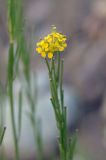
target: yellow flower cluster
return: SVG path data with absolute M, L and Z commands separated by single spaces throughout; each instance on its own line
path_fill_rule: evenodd
M 56 32 L 56 30 L 53 30 L 51 34 L 50 34 L 45 37 L 41 41 L 37 43 L 37 46 L 36 51 L 44 58 L 46 58 L 46 55 L 49 59 L 53 58 L 53 55 L 57 52 L 59 52 L 64 51 L 64 50 L 67 46 L 66 40 L 66 36 L 61 34 L 61 33 Z

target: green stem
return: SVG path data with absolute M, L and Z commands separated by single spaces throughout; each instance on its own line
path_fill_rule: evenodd
M 63 113 L 64 101 L 64 92 L 62 87 L 63 81 L 63 65 L 64 61 L 62 59 L 60 67 L 60 95 L 61 107 Z
M 50 99 L 53 106 L 54 112 L 55 114 L 57 127 L 59 131 L 59 142 L 60 154 L 61 160 L 67 160 L 67 123 L 66 118 L 67 120 L 66 111 L 66 107 L 64 107 L 64 92 L 62 87 L 63 83 L 62 78 L 63 80 L 63 60 L 60 60 L 60 56 L 58 53 L 58 63 L 56 68 L 54 60 L 53 58 L 49 64 L 49 62 L 46 58 L 45 61 L 46 59 L 46 64 L 48 69 L 50 82 L 51 98 L 52 99 Z M 58 87 L 60 90 L 59 94 L 58 92 Z M 57 73 L 55 72 L 56 70 L 57 72 Z
M 12 82 L 9 86 L 9 92 L 10 104 L 11 116 L 12 130 L 13 130 L 14 142 L 15 148 L 16 160 L 19 160 L 19 148 L 17 138 L 16 130 L 15 121 L 14 110 L 13 97 L 13 87 Z
M 38 153 L 38 160 L 43 160 L 43 150 L 42 137 L 41 132 L 42 134 L 41 127 L 41 121 L 37 121 L 37 122 L 36 126 L 37 124 L 36 129 L 36 137 L 37 141 Z
M 40 129 L 40 125 L 37 120 L 36 113 L 37 98 L 37 87 L 33 98 L 33 95 L 31 93 L 31 88 L 29 79 L 27 82 L 29 83 L 27 83 L 28 87 L 28 90 L 26 91 L 28 100 L 29 102 L 30 107 L 30 111 L 29 116 L 30 122 L 32 126 L 33 133 L 35 146 L 35 154 L 36 152 L 36 147 L 37 149 L 37 154 L 38 152 L 37 156 L 37 159 L 39 160 L 43 160 L 43 149 L 42 140 L 41 133 L 39 127 Z
M 14 42 L 10 43 L 9 55 L 8 66 L 8 85 L 9 93 L 10 107 L 11 119 L 13 134 L 14 142 L 15 150 L 15 154 L 16 160 L 19 160 L 19 148 L 18 143 L 16 130 L 15 119 L 14 105 L 13 90 L 13 77 L 14 63 L 14 43 L 12 43 Z
M 37 159 L 39 160 L 43 160 L 43 147 L 42 142 L 41 133 L 39 129 L 40 125 L 39 127 L 40 124 L 36 123 L 36 121 L 35 114 L 31 113 L 30 117 L 30 121 L 32 126 L 34 139 L 35 147 L 35 154 L 36 152 L 36 143 L 37 145 L 37 154 L 38 152 Z
M 4 127 L 0 137 L 0 145 L 1 145 L 3 140 L 6 129 L 6 127 Z
M 58 58 L 58 62 L 57 71 L 57 81 L 59 82 L 60 69 L 60 53 L 58 53 L 57 60 Z

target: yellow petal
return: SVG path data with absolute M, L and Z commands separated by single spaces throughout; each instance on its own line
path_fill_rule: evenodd
M 39 46 L 41 44 L 39 42 L 35 45 Z
M 48 38 L 48 40 L 47 40 L 49 43 L 52 42 L 52 38 L 50 38 L 52 37 Z
M 44 48 L 48 48 L 48 43 L 45 43 L 44 46 Z
M 39 42 L 41 46 L 42 45 L 44 44 L 44 40 L 42 40 Z
M 45 48 L 45 51 L 48 52 L 49 50 L 49 48 Z
M 65 47 L 66 49 L 67 46 L 66 42 L 65 44 L 64 42 L 63 47 Z
M 46 57 L 46 53 L 44 52 L 42 52 L 41 55 L 44 59 Z
M 42 49 L 40 48 L 36 48 L 36 51 L 39 53 L 43 52 L 42 51 Z
M 50 58 L 50 60 L 53 56 L 53 53 L 49 52 L 51 53 L 48 53 L 48 58 Z
M 60 47 L 59 50 L 60 51 L 64 51 L 64 47 Z

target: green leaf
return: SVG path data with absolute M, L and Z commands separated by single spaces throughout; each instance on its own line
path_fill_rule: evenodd
M 6 127 L 4 127 L 1 134 L 0 135 L 0 146 L 2 144 L 4 136 L 6 129 Z
M 74 156 L 75 150 L 77 139 L 77 134 L 75 132 L 72 136 L 70 141 L 69 144 L 67 155 L 67 160 L 73 160 Z

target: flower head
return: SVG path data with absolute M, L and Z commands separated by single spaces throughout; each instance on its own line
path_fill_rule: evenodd
M 36 51 L 44 58 L 49 57 L 47 58 L 52 59 L 55 53 L 64 51 L 67 46 L 66 40 L 66 36 L 62 34 L 57 32 L 56 30 L 56 26 L 55 28 L 54 26 L 52 32 L 45 37 L 43 38 L 45 39 L 40 40 L 37 44 Z

